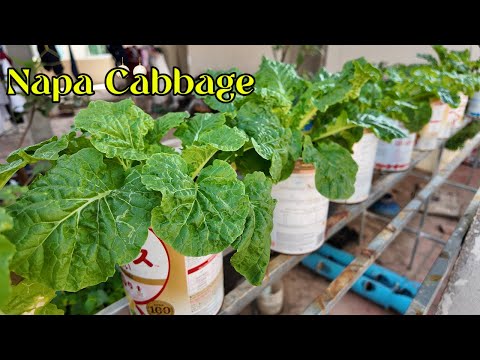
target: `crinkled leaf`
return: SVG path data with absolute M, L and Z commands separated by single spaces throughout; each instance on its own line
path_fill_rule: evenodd
M 347 112 L 342 107 L 339 113 L 328 112 L 325 116 L 320 116 L 315 123 L 310 135 L 315 141 L 320 139 L 324 139 L 355 127 L 357 126 L 349 120 L 349 116 Z
M 61 137 L 58 141 L 56 136 L 37 144 L 18 149 L 11 153 L 7 158 L 8 164 L 0 164 L 0 189 L 4 186 L 15 173 L 27 165 L 35 163 L 42 160 L 55 161 L 59 158 L 61 152 L 67 148 L 70 141 L 74 136 L 74 132 Z
M 238 117 L 239 121 L 238 126 L 243 130 L 251 137 L 251 141 L 258 154 L 263 158 L 271 161 L 270 173 L 274 182 L 280 181 L 283 168 L 287 164 L 289 156 L 289 148 L 292 141 L 292 130 L 282 127 L 278 119 L 267 110 L 250 103 L 248 103 L 241 107 L 238 113 Z
M 283 154 L 285 161 L 281 157 L 282 163 L 282 167 L 279 180 L 280 181 L 287 179 L 292 173 L 294 169 L 296 161 L 300 158 L 302 151 L 302 145 L 303 137 L 302 133 L 298 130 L 294 129 L 292 132 L 292 135 L 290 143 L 288 147 L 288 153 L 285 160 L 285 156 Z
M 370 80 L 378 80 L 380 76 L 380 71 L 362 58 L 346 62 L 340 73 L 337 73 L 332 76 L 320 77 L 321 80 L 315 82 L 309 86 L 307 90 L 302 93 L 298 101 L 292 110 L 292 126 L 298 129 L 303 129 L 318 111 L 321 113 L 325 112 L 331 106 L 349 101 L 358 98 L 363 87 Z
M 9 295 L 11 291 L 10 282 L 10 272 L 9 268 L 10 262 L 15 252 L 15 248 L 4 235 L 0 234 L 0 306 L 4 304 L 7 300 Z M 7 215 L 5 209 L 0 207 L 0 233 L 11 229 L 13 225 L 13 221 L 11 217 Z
M 169 146 L 167 146 L 163 144 L 157 143 L 159 144 L 151 144 L 147 145 L 145 152 L 145 153 L 149 155 L 149 156 L 158 153 L 167 153 L 174 154 L 176 153 L 175 149 Z
M 438 64 L 438 63 L 434 56 L 433 56 L 429 54 L 417 54 L 417 57 L 426 60 L 430 65 L 437 66 Z
M 194 177 L 199 173 L 201 169 L 205 167 L 208 162 L 217 151 L 217 149 L 210 145 L 201 145 L 203 146 L 192 145 L 183 150 L 181 156 L 186 162 L 188 166 L 188 172 L 189 176 Z
M 55 296 L 55 291 L 52 289 L 40 283 L 25 279 L 18 284 L 13 286 L 11 294 L 7 303 L 0 308 L 5 314 L 12 315 L 27 315 L 42 314 L 52 309 L 50 307 L 44 309 Z
M 455 150 L 459 149 L 463 147 L 466 141 L 476 136 L 479 131 L 480 133 L 480 121 L 475 120 L 463 128 L 450 138 L 446 143 L 446 148 L 450 150 Z
M 153 144 L 158 144 L 162 139 L 168 132 L 170 130 L 177 127 L 185 121 L 185 119 L 189 117 L 189 112 L 173 112 L 167 114 L 160 117 L 154 121 L 154 128 L 147 134 L 146 139 L 147 142 Z
M 358 170 L 358 166 L 347 149 L 329 140 L 317 143 L 315 148 L 309 136 L 305 136 L 303 152 L 302 156 L 305 163 L 313 163 L 316 169 L 315 176 L 315 184 L 318 191 L 324 196 L 330 199 L 345 199 L 350 197 L 354 192 L 354 187 L 356 175 Z
M 367 62 L 362 58 L 346 62 L 341 72 L 323 82 L 314 84 L 316 92 L 318 92 L 323 96 L 315 96 L 312 103 L 317 107 L 320 112 L 326 111 L 330 106 L 357 98 L 359 96 L 363 86 L 370 80 L 378 80 L 380 76 L 380 71 L 372 65 Z
M 360 141 L 364 133 L 364 129 L 360 127 L 353 127 L 355 128 L 348 129 L 336 134 L 329 137 L 329 141 L 330 140 L 340 145 L 346 149 L 351 153 L 353 153 L 353 145 L 359 141 Z
M 241 148 L 245 143 L 248 139 L 245 133 L 237 128 L 231 128 L 223 124 L 220 128 L 205 133 L 200 136 L 200 143 L 210 145 L 220 150 L 225 151 L 235 151 Z
M 19 160 L 15 160 L 12 162 L 4 164 L 0 164 L 0 189 L 4 187 L 4 186 L 16 172 L 27 165 L 28 163 L 27 161 L 20 159 Z
M 297 90 L 303 86 L 303 79 L 299 77 L 293 65 L 291 64 L 275 61 L 263 57 L 259 70 L 255 74 L 255 88 L 265 88 L 274 93 L 284 98 L 283 102 L 288 99 L 291 102 L 295 98 Z
M 2 206 L 6 207 L 12 204 L 21 196 L 29 190 L 26 186 L 13 185 L 9 185 L 0 190 L 0 201 L 2 205 Z M 2 230 L 2 226 L 0 225 L 0 233 Z M 1 215 L 0 217 L 0 222 L 1 224 Z
M 430 119 L 432 114 L 432 110 L 431 106 L 429 102 L 419 102 L 415 103 L 411 103 L 416 107 L 414 108 L 403 107 L 403 111 L 407 117 L 407 121 L 404 122 L 405 127 L 411 132 L 418 132 L 428 123 Z
M 142 181 L 148 188 L 162 193 L 162 203 L 152 211 L 152 228 L 165 241 L 182 254 L 189 256 L 202 256 L 214 253 L 218 253 L 234 242 L 243 231 L 249 210 L 248 196 L 245 195 L 245 188 L 242 182 L 238 180 L 235 171 L 225 161 L 215 160 L 213 164 L 201 170 L 196 181 L 189 176 L 188 163 L 178 155 L 162 154 L 156 154 L 149 159 L 143 169 Z
M 271 196 L 272 182 L 263 173 L 255 172 L 256 173 L 246 175 L 244 181 L 246 194 L 248 195 L 252 208 L 247 219 L 244 232 L 233 245 L 237 252 L 232 256 L 231 261 L 233 267 L 249 281 L 253 285 L 261 285 L 266 272 L 270 257 L 271 232 L 273 227 L 273 212 L 275 205 L 275 201 Z
M 408 136 L 406 132 L 396 125 L 393 121 L 382 114 L 374 111 L 368 111 L 368 112 L 360 114 L 351 118 L 350 122 L 365 129 L 371 130 L 376 136 L 384 141 L 390 142 L 393 139 L 400 138 L 404 138 Z
M 55 304 L 50 303 L 38 309 L 36 309 L 34 314 L 37 315 L 64 315 L 64 311 L 63 310 L 58 308 Z
M 90 133 L 92 145 L 98 150 L 110 158 L 117 157 L 124 159 L 135 160 L 145 160 L 148 156 L 145 152 L 145 137 L 149 131 L 154 128 L 154 120 L 146 113 L 134 104 L 132 100 L 128 99 L 115 103 L 99 100 L 90 102 L 88 108 L 80 111 L 75 118 L 75 126 Z
M 139 172 L 134 168 L 126 178 L 122 168 L 114 162 L 104 163 L 102 154 L 91 148 L 81 150 L 74 155 L 61 157 L 55 167 L 34 183 L 26 194 L 8 209 L 14 220 L 14 228 L 7 234 L 17 249 L 11 268 L 20 275 L 45 284 L 55 289 L 74 291 L 104 281 L 115 272 L 115 264 L 125 264 L 135 258 L 146 239 L 151 209 L 159 203 L 159 197 L 154 193 L 146 190 L 141 182 Z
M 233 89 L 231 90 L 235 93 L 235 97 L 233 101 L 227 103 L 219 101 L 214 95 L 209 95 L 203 96 L 196 94 L 194 95 L 198 98 L 200 98 L 212 109 L 218 111 L 227 115 L 234 114 L 236 109 L 235 104 L 243 99 L 243 96 L 239 94 Z M 234 73 L 238 76 L 243 73 L 236 68 L 232 68 L 226 71 L 217 71 L 210 69 L 207 70 L 206 73 L 211 75 L 215 80 L 219 75 L 226 74 L 230 74 Z
M 57 160 L 61 151 L 67 148 L 70 139 L 74 138 L 74 132 L 72 135 L 68 134 L 64 136 L 59 140 L 57 136 L 54 136 L 51 138 L 36 144 L 18 149 L 14 151 L 7 157 L 7 161 L 10 162 L 21 159 L 31 162 L 31 160 Z
M 260 171 L 266 174 L 269 174 L 270 162 L 259 155 L 254 149 L 250 149 L 237 158 L 235 162 L 237 169 L 241 174 L 245 175 L 256 171 Z
M 225 125 L 225 116 L 222 114 L 216 114 L 207 113 L 203 114 L 197 114 L 190 120 L 180 125 L 174 135 L 182 140 L 182 144 L 186 146 L 195 144 L 200 145 L 210 145 L 219 150 L 228 151 L 235 151 L 241 148 L 248 139 L 244 132 L 236 128 L 232 128 Z
M 93 146 L 88 138 L 83 135 L 81 136 L 70 139 L 69 143 L 66 149 L 61 152 L 60 155 L 65 155 L 63 154 L 71 155 L 85 148 L 92 148 Z

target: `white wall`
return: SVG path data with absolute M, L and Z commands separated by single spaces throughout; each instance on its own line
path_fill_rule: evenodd
M 263 55 L 273 59 L 273 54 L 271 49 L 271 45 L 189 45 L 188 49 L 191 74 L 195 76 L 199 74 L 208 68 L 219 70 L 224 70 L 233 67 L 238 67 L 241 71 L 252 73 L 256 71 Z M 328 49 L 326 66 L 329 71 L 339 71 L 346 61 L 363 56 L 369 61 L 377 63 L 383 61 L 389 64 L 398 63 L 407 63 L 421 62 L 421 59 L 416 58 L 416 53 L 434 53 L 431 49 L 430 45 L 329 45 Z M 480 48 L 476 45 L 447 45 L 449 49 L 461 50 L 466 48 L 470 48 L 474 58 L 480 57 Z
M 257 70 L 263 55 L 273 58 L 273 54 L 271 49 L 271 45 L 189 45 L 188 48 L 190 71 L 191 75 L 196 76 L 210 68 L 214 70 L 227 70 L 233 67 L 237 67 L 243 72 L 252 73 Z
M 363 56 L 369 61 L 376 63 L 382 61 L 392 64 L 397 63 L 408 63 L 422 62 L 421 59 L 416 58 L 416 53 L 426 53 L 435 54 L 431 48 L 430 45 L 328 45 L 327 63 L 326 66 L 329 71 L 339 71 L 346 61 L 354 59 Z M 449 48 L 455 50 L 462 50 L 466 48 L 470 48 L 474 59 L 480 57 L 480 48 L 476 45 L 445 45 Z

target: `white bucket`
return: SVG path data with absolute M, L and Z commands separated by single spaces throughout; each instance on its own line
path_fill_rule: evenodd
M 147 241 L 142 248 L 139 256 L 132 262 L 121 267 L 123 284 L 129 301 L 130 313 L 140 315 L 215 315 L 220 309 L 224 298 L 223 275 L 223 258 L 222 253 L 200 257 L 186 257 L 174 250 L 155 235 L 153 231 L 149 230 Z
M 470 100 L 466 114 L 470 117 L 473 118 L 480 118 L 480 92 L 476 92 L 472 98 Z
M 355 183 L 355 192 L 351 197 L 345 200 L 334 200 L 333 202 L 339 203 L 352 204 L 361 202 L 367 199 L 369 195 L 371 187 L 375 163 L 376 154 L 378 142 L 378 138 L 372 133 L 365 133 L 360 141 L 354 144 L 353 149 L 353 158 L 358 166 L 358 170 Z
M 319 248 L 323 243 L 325 239 L 325 233 L 329 202 L 327 198 L 321 195 L 317 190 L 315 186 L 315 170 L 312 164 L 304 164 L 300 161 L 297 161 L 294 171 L 288 179 L 273 186 L 272 191 L 272 197 L 277 200 L 274 212 L 271 249 L 280 253 L 295 255 L 311 252 Z
M 408 132 L 409 134 L 407 138 L 402 138 L 394 139 L 389 143 L 379 140 L 377 148 L 375 162 L 375 168 L 379 170 L 392 172 L 403 171 L 409 168 L 412 156 L 416 138 L 416 133 L 409 133 L 400 121 L 393 120 L 397 126 Z
M 452 118 L 453 122 L 453 126 L 451 131 L 448 137 L 452 134 L 454 130 L 457 130 L 461 128 L 465 125 L 465 117 L 464 117 L 469 97 L 463 94 L 460 94 L 460 105 L 456 108 L 451 108 L 449 105 L 449 112 L 448 116 Z
M 445 121 L 448 116 L 448 112 L 449 108 L 448 105 L 443 103 L 439 100 L 431 101 L 432 115 L 429 121 L 422 129 L 419 134 L 419 138 L 416 146 L 418 150 L 428 151 L 429 150 L 433 150 L 437 148 L 438 139 L 441 127 L 441 123 Z

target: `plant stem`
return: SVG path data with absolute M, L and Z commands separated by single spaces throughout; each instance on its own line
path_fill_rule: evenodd
M 298 127 L 298 130 L 302 130 L 309 121 L 316 113 L 319 110 L 315 107 L 305 115 L 301 120 Z
M 218 150 L 217 150 L 210 155 L 212 156 L 210 156 L 206 159 L 205 160 L 201 165 L 197 167 L 196 171 L 191 175 L 192 179 L 195 179 L 198 175 L 199 173 L 207 163 L 213 156 Z
M 314 139 L 312 139 L 312 142 L 314 142 L 327 137 L 333 135 L 342 131 L 347 130 L 351 128 L 355 127 L 358 125 L 350 124 L 340 128 L 336 128 L 336 129 L 325 133 Z
M 37 105 L 33 104 L 31 109 L 30 110 L 27 127 L 26 128 L 23 134 L 17 147 L 20 148 L 22 145 L 25 139 L 27 134 L 31 127 L 33 120 L 34 114 L 36 110 L 36 106 Z
M 118 162 L 122 165 L 123 168 L 126 172 L 128 169 L 128 168 L 124 161 L 120 158 L 117 157 Z

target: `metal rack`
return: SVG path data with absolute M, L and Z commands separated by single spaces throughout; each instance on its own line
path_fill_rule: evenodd
M 347 292 L 359 278 L 368 268 L 403 230 L 416 213 L 417 213 L 423 205 L 424 209 L 416 237 L 416 245 L 418 243 L 428 209 L 429 200 L 431 196 L 448 178 L 453 172 L 464 160 L 480 143 L 480 133 L 462 149 L 462 151 L 442 169 L 438 169 L 438 161 L 431 180 L 400 212 L 370 243 L 366 248 L 362 249 L 361 254 L 353 260 L 335 280 L 305 309 L 304 314 L 327 314 L 333 307 Z
M 444 183 L 467 190 L 472 191 L 473 188 L 447 180 L 451 174 L 480 143 L 480 133 L 470 141 L 456 157 L 443 168 L 439 169 L 440 159 L 446 141 L 439 141 L 439 152 L 435 168 L 431 176 L 420 175 L 414 172 L 415 166 L 435 151 L 414 151 L 410 167 L 406 171 L 393 173 L 381 173 L 381 177 L 373 184 L 369 198 L 362 203 L 351 205 L 332 204 L 331 213 L 327 222 L 326 241 L 356 218 L 361 215 L 361 237 L 367 217 L 374 216 L 366 210 L 409 174 L 422 177 L 431 181 L 407 204 L 395 218 L 388 223 L 385 227 L 339 276 L 305 309 L 304 314 L 327 314 L 341 298 L 345 295 L 355 282 L 401 232 L 407 231 L 416 235 L 415 246 L 412 253 L 411 263 L 415 254 L 416 246 L 421 238 L 445 244 L 445 242 L 423 231 L 423 226 L 428 209 L 429 200 L 432 194 Z M 230 315 L 237 314 L 260 295 L 263 289 L 279 280 L 290 270 L 310 254 L 296 255 L 288 255 L 278 254 L 273 255 L 268 268 L 266 277 L 261 286 L 253 286 L 244 280 L 225 296 L 219 315 Z M 125 297 L 100 312 L 101 315 L 114 314 L 128 314 L 128 304 Z M 413 302 L 411 308 L 417 303 L 415 310 L 408 310 L 418 313 L 420 304 L 424 304 L 428 294 L 429 298 L 433 296 L 432 287 L 426 287 L 425 282 L 419 293 Z M 464 228 L 472 216 L 472 206 L 480 205 L 480 195 L 477 194 L 475 203 L 468 208 L 458 227 Z M 423 206 L 424 210 L 417 230 L 405 226 Z M 453 235 L 457 241 L 451 243 L 458 246 L 458 239 L 461 235 L 461 231 L 456 229 Z M 448 243 L 444 251 L 448 251 Z M 452 253 L 450 260 L 454 258 Z M 436 262 L 432 270 L 436 268 Z

